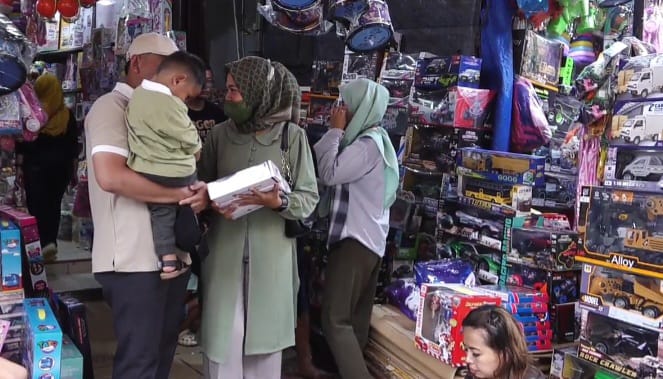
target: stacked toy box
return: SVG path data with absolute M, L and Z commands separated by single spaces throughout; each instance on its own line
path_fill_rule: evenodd
M 23 334 L 23 303 L 24 296 L 22 275 L 21 244 L 21 234 L 18 228 L 11 222 L 4 220 L 0 220 L 0 338 L 0 355 L 17 363 L 21 363 L 21 342 Z

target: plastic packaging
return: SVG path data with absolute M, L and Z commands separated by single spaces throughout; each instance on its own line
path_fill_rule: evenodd
M 552 136 L 552 131 L 548 124 L 546 116 L 544 112 L 542 104 L 536 93 L 532 84 L 526 79 L 521 77 L 517 77 L 514 87 L 513 125 L 511 133 L 511 151 L 519 153 L 529 153 L 541 146 L 547 144 L 550 140 Z

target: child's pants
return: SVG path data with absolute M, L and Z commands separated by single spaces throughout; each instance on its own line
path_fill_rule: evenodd
M 156 255 L 161 256 L 169 254 L 174 254 L 178 251 L 177 247 L 175 229 L 175 223 L 179 205 L 177 204 L 165 204 L 149 203 L 148 206 L 151 217 L 152 231 Z M 196 174 L 186 177 L 165 177 L 143 173 L 139 173 L 149 180 L 165 187 L 174 188 L 185 187 L 194 183 L 198 179 Z

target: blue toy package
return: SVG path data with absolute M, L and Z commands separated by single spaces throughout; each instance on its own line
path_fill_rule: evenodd
M 25 321 L 26 332 L 24 362 L 30 373 L 29 379 L 61 379 L 60 375 L 62 351 L 63 334 L 47 300 L 43 298 L 24 299 Z
M 417 64 L 414 85 L 417 89 L 438 90 L 455 87 L 479 88 L 482 59 L 477 57 L 456 55 L 452 56 L 427 58 L 418 59 Z
M 0 223 L 0 247 L 1 251 L 0 268 L 2 276 L 2 291 L 21 289 L 22 285 L 21 247 L 21 234 L 19 229 L 12 223 L 3 219 Z
M 415 274 L 415 282 L 418 288 L 424 283 L 433 284 L 445 283 L 460 284 L 464 284 L 470 286 L 474 286 L 476 282 L 473 265 L 469 262 L 459 259 L 448 259 L 444 260 L 440 260 L 416 263 L 414 268 Z

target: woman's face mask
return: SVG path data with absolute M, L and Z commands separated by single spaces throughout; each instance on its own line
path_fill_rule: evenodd
M 224 113 L 238 125 L 240 125 L 246 122 L 253 116 L 253 111 L 243 100 L 239 102 L 234 102 L 224 101 Z

